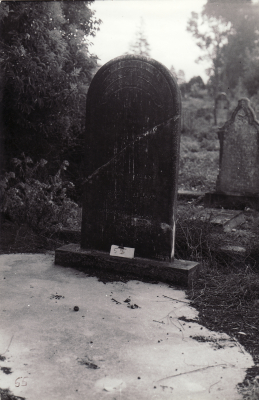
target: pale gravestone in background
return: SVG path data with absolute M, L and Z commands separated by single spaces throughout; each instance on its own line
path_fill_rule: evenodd
M 225 123 L 223 127 L 219 130 L 220 150 L 220 158 L 219 173 L 216 188 L 217 192 L 226 194 L 239 196 L 246 195 L 259 195 L 259 124 L 247 98 L 243 98 L 238 101 L 238 105 L 232 115 L 230 120 Z
M 112 244 L 135 248 L 135 255 L 163 260 L 173 259 L 175 206 L 177 192 L 177 183 L 179 156 L 181 102 L 178 86 L 168 70 L 155 60 L 133 56 L 124 56 L 113 60 L 101 68 L 95 76 L 90 86 L 87 98 L 86 133 L 86 177 L 94 176 L 86 182 L 83 209 L 81 248 L 109 251 Z
M 215 116 L 215 125 L 222 125 L 229 117 L 229 109 L 230 103 L 227 97 L 226 93 L 222 92 L 220 93 L 219 93 L 215 101 L 215 106 L 214 110 Z
M 198 271 L 199 264 L 194 262 L 174 260 L 175 219 L 179 157 L 181 106 L 180 92 L 176 81 L 165 67 L 158 62 L 146 57 L 126 55 L 112 60 L 99 69 L 92 81 L 87 94 L 86 121 L 85 181 L 81 237 L 81 247 L 71 244 L 56 250 L 54 263 L 66 266 L 73 266 L 80 269 L 111 269 L 134 274 L 139 277 L 146 276 L 150 278 L 189 285 Z M 135 249 L 135 257 L 130 259 L 123 257 L 114 257 L 109 253 L 112 245 Z

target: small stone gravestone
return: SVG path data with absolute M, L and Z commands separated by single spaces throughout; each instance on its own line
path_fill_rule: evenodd
M 247 98 L 243 98 L 238 101 L 238 104 L 231 117 L 219 130 L 220 151 L 219 172 L 216 185 L 216 192 L 210 195 L 211 202 L 216 203 L 224 207 L 232 208 L 243 208 L 247 205 L 258 209 L 259 189 L 259 124 Z
M 214 114 L 215 112 L 215 125 L 222 125 L 228 119 L 229 115 L 229 107 L 230 103 L 226 94 L 227 93 L 222 92 L 217 95 L 215 102 Z
M 164 280 L 182 283 L 190 283 L 198 267 L 197 263 L 174 260 L 175 222 L 179 153 L 181 106 L 180 93 L 176 81 L 165 67 L 156 61 L 145 57 L 128 55 L 111 60 L 98 71 L 92 81 L 87 95 L 85 169 L 85 182 L 80 250 L 70 245 L 56 250 L 56 263 L 63 265 L 83 265 L 95 268 L 111 268 Z M 120 258 L 114 253 L 109 254 L 116 248 Z M 120 256 L 130 254 L 130 259 Z M 135 249 L 135 258 L 133 253 L 130 249 Z

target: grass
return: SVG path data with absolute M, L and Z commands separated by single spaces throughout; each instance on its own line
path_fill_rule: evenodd
M 218 141 L 216 139 L 209 141 L 211 150 L 206 149 L 205 147 L 201 147 L 202 142 L 200 142 L 194 137 L 187 135 L 181 135 L 180 160 L 179 183 L 179 189 L 202 191 L 210 191 L 215 190 L 215 184 L 218 173 L 219 157 Z
M 183 99 L 183 108 L 182 129 L 180 155 L 179 187 L 186 190 L 207 191 L 214 190 L 216 179 L 218 174 L 219 158 L 219 144 L 217 132 L 217 127 L 213 125 L 214 118 L 213 115 L 213 102 L 206 94 L 204 98 L 190 98 Z

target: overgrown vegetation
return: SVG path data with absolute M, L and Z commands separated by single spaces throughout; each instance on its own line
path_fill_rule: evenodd
M 226 233 L 219 227 L 214 226 L 209 218 L 205 218 L 197 212 L 203 207 L 193 201 L 188 204 L 181 202 L 178 208 L 178 219 L 176 229 L 176 258 L 198 261 L 201 267 L 199 276 L 187 293 L 192 305 L 199 311 L 199 322 L 210 330 L 227 333 L 232 338 L 243 346 L 252 356 L 256 366 L 248 370 L 245 381 L 238 387 L 246 400 L 258 400 L 259 352 L 258 336 L 259 332 L 259 281 L 258 248 L 259 244 L 258 229 L 258 212 L 250 210 L 245 212 L 247 222 L 239 229 Z M 238 246 L 245 246 L 246 252 L 229 252 L 223 249 L 226 244 Z
M 0 151 L 0 166 L 8 172 L 11 167 L 11 160 L 23 152 L 32 157 L 36 154 L 39 159 L 44 157 L 48 162 L 47 169 L 51 175 L 64 160 L 68 160 L 71 166 L 68 176 L 78 187 L 81 175 L 77 172 L 82 170 L 83 148 L 82 144 L 84 131 L 86 94 L 93 74 L 97 67 L 97 57 L 90 53 L 90 37 L 94 36 L 99 27 L 101 21 L 96 19 L 89 5 L 93 1 L 51 2 L 6 2 L 2 1 L 0 5 L 0 119 Z
M 68 161 L 64 161 L 54 176 L 50 176 L 46 170 L 47 161 L 42 159 L 34 164 L 31 158 L 23 154 L 21 159 L 13 158 L 14 171 L 5 174 L 4 178 L 0 182 L 0 191 L 1 211 L 8 220 L 20 225 L 25 224 L 37 233 L 46 234 L 52 234 L 71 224 L 77 215 L 78 209 L 78 205 L 67 196 L 67 192 L 74 187 L 73 183 L 63 180 L 63 173 L 69 165 Z

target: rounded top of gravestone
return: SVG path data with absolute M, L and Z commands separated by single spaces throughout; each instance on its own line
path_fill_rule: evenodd
M 216 99 L 223 100 L 223 99 L 227 99 L 227 94 L 225 92 L 222 92 L 218 93 L 218 94 Z
M 237 107 L 235 111 L 235 115 L 241 110 L 243 110 L 250 124 L 254 124 L 258 125 L 258 121 L 257 121 L 254 109 L 251 107 L 251 103 L 249 99 L 245 97 L 238 100 L 238 104 Z
M 220 134 L 226 130 L 228 130 L 230 126 L 234 123 L 235 119 L 242 114 L 242 116 L 246 118 L 248 123 L 254 126 L 259 132 L 259 123 L 256 117 L 254 109 L 251 106 L 250 100 L 245 97 L 240 99 L 239 98 L 237 106 L 233 112 L 230 119 L 220 128 L 218 132 Z
M 141 135 L 150 130 L 155 129 L 162 124 L 174 124 L 172 135 L 176 138 L 179 134 L 181 119 L 181 96 L 177 82 L 168 69 L 159 62 L 148 57 L 136 55 L 124 55 L 111 60 L 101 67 L 92 80 L 87 95 L 85 127 L 86 125 L 86 145 L 87 157 L 92 159 L 92 168 L 89 168 L 88 177 L 99 164 L 104 163 L 115 154 L 113 146 L 116 142 L 116 153 L 122 150 L 127 142 L 133 142 Z M 100 142 L 104 151 L 100 152 Z
M 175 79 L 175 77 L 165 66 L 158 61 L 150 57 L 139 55 L 127 54 L 125 55 L 119 56 L 112 59 L 103 65 L 96 73 L 94 77 L 94 78 L 98 75 L 104 70 L 110 67 L 115 64 L 128 60 L 129 61 L 137 61 L 150 64 L 152 65 L 163 72 L 170 80 L 172 79 L 178 88 L 176 77 Z
M 90 85 L 87 96 L 87 109 L 107 104 L 112 101 L 114 104 L 113 108 L 121 108 L 119 103 L 124 102 L 124 108 L 132 107 L 134 95 L 136 105 L 144 95 L 148 99 L 149 109 L 148 113 L 159 114 L 159 118 L 149 118 L 156 124 L 176 115 L 180 115 L 181 109 L 181 97 L 179 88 L 176 79 L 166 67 L 159 62 L 149 57 L 137 55 L 123 55 L 109 61 L 100 68 L 95 75 Z M 113 102 L 117 98 L 117 105 Z
M 250 100 L 247 98 L 245 97 L 238 100 L 238 106 L 241 108 L 245 108 L 250 107 Z

